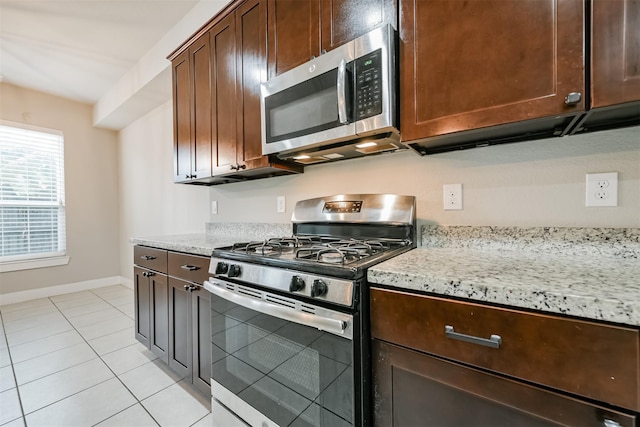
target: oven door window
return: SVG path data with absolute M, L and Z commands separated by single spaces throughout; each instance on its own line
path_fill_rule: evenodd
M 319 132 L 341 126 L 338 113 L 338 101 L 337 86 L 338 70 L 334 69 L 323 74 L 276 93 L 265 98 L 266 140 L 267 144 L 294 138 Z M 347 97 L 350 92 L 349 84 L 346 85 Z M 347 83 L 349 83 L 350 71 L 347 71 Z
M 225 300 L 216 298 L 212 303 L 212 379 L 280 426 L 349 426 L 353 425 L 354 409 L 353 344 L 351 340 L 296 323 L 284 320 L 249 309 Z

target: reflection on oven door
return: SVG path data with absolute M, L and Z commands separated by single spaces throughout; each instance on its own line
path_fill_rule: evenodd
M 327 426 L 336 427 L 353 425 L 354 417 L 353 341 L 348 339 L 307 326 L 270 316 L 221 299 L 216 299 L 212 304 L 212 394 L 221 402 L 250 425 L 287 426 Z

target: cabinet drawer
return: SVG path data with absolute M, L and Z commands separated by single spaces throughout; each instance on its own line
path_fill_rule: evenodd
M 134 248 L 134 264 L 146 268 L 167 274 L 167 251 L 165 250 L 159 249 L 136 245 Z
M 208 271 L 211 258 L 172 252 L 169 252 L 168 257 L 169 271 L 169 275 L 187 281 L 202 284 L 210 277 Z
M 533 313 L 388 290 L 371 289 L 372 337 L 484 368 L 637 411 L 640 407 L 640 344 L 639 331 L 635 329 L 597 324 L 592 322 L 568 319 L 544 314 Z M 499 348 L 490 348 L 498 339 L 491 340 L 492 334 L 500 337 Z M 464 341 L 469 337 L 481 338 L 481 343 Z

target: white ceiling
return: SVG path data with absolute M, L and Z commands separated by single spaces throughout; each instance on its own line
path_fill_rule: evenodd
M 197 4 L 199 0 L 0 0 L 0 78 L 4 82 L 64 97 L 93 105 L 106 95 L 129 70 L 133 69 L 140 59 Z

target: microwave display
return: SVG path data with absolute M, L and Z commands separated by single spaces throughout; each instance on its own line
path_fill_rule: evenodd
M 356 79 L 356 101 L 355 99 L 356 120 L 359 120 L 374 116 L 382 113 L 382 82 L 381 78 L 382 72 L 381 65 L 381 49 L 355 60 Z

